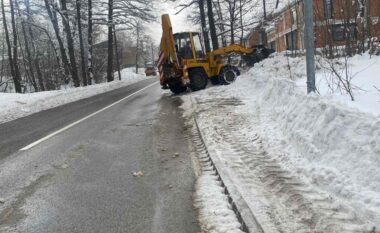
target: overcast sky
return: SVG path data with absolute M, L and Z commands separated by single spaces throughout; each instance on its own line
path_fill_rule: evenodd
M 169 14 L 171 19 L 173 30 L 174 32 L 189 31 L 194 30 L 197 28 L 195 26 L 190 23 L 187 23 L 186 18 L 186 10 L 181 13 L 177 15 L 175 15 L 176 10 L 175 8 L 175 4 L 170 2 L 166 2 L 165 0 L 155 0 L 156 2 L 155 6 L 156 8 L 157 22 L 147 24 L 147 31 L 146 31 L 154 40 L 157 44 L 159 44 L 161 39 L 162 34 L 161 17 L 162 14 Z

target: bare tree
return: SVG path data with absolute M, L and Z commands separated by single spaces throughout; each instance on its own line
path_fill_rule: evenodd
M 21 93 L 21 85 L 20 80 L 21 82 L 21 76 L 18 58 L 18 35 L 16 27 L 16 22 L 14 8 L 13 0 L 9 0 L 11 17 L 11 21 L 13 38 L 13 60 L 12 60 L 14 68 L 15 78 L 14 82 L 16 91 L 17 92 Z
M 68 12 L 66 2 L 66 0 L 60 0 L 62 12 L 60 12 L 62 16 L 62 21 L 65 31 L 69 56 L 70 62 L 70 68 L 71 74 L 74 84 L 75 88 L 80 86 L 80 80 L 79 80 L 77 67 L 74 49 L 74 43 L 71 31 L 71 29 Z
M 81 0 L 76 0 L 77 21 L 78 26 L 78 30 L 80 49 L 81 65 L 82 77 L 83 85 L 86 86 L 87 86 L 87 78 L 85 62 L 84 45 L 82 32 L 81 9 Z
M 218 37 L 216 31 L 214 16 L 213 8 L 213 4 L 212 0 L 206 0 L 207 4 L 207 12 L 209 24 L 210 31 L 212 44 L 213 45 L 213 49 L 215 50 L 219 48 Z
M 138 20 L 136 23 L 136 44 L 135 61 L 135 71 L 137 75 L 139 67 L 139 66 L 138 62 L 139 64 L 139 60 L 140 46 L 139 48 L 140 40 L 140 29 L 141 31 L 140 23 Z
M 10 67 L 12 77 L 16 88 L 16 92 L 21 93 L 21 87 L 20 82 L 18 78 L 15 73 L 15 69 L 12 57 L 12 48 L 9 36 L 8 26 L 7 23 L 7 19 L 5 13 L 5 11 L 4 0 L 1 0 L 2 16 L 3 25 L 5 34 L 6 41 L 8 54 L 8 59 Z
M 55 9 L 54 8 L 52 9 L 50 4 L 49 4 L 48 0 L 44 0 L 45 6 L 46 9 L 51 22 L 53 26 L 54 31 L 57 39 L 60 51 L 60 53 L 66 76 L 69 75 L 70 71 L 70 67 L 68 59 L 66 54 L 66 50 L 61 36 L 59 27 L 58 20 Z
M 88 40 L 88 58 L 87 56 L 88 64 L 88 84 L 91 85 L 94 77 L 93 68 L 93 25 L 93 21 L 92 16 L 93 18 L 93 13 L 92 0 L 88 0 L 88 36 L 87 34 Z
M 116 31 L 115 24 L 113 29 L 114 35 L 115 51 L 116 59 L 116 63 L 118 75 L 118 79 L 121 80 L 120 64 L 119 54 L 118 45 L 116 33 Z
M 39 88 L 41 91 L 45 91 L 45 87 L 42 75 L 39 58 L 40 57 L 39 54 L 35 41 L 35 36 L 31 26 L 31 24 L 27 24 L 28 32 L 30 39 L 31 46 L 34 54 L 32 59 L 36 70 L 36 72 Z M 24 2 L 26 9 L 26 14 L 27 22 L 32 22 L 30 7 L 30 3 L 29 0 L 24 0 Z M 26 24 L 25 20 L 23 23 Z M 26 34 L 24 31 L 24 35 Z
M 113 41 L 113 16 L 113 0 L 108 0 L 108 19 L 107 23 L 108 29 L 108 57 L 107 62 L 108 60 L 107 67 L 107 81 L 109 82 L 114 80 L 113 73 Z
M 206 16 L 205 11 L 204 0 L 198 0 L 199 10 L 201 23 L 202 33 L 205 45 L 206 52 L 210 52 L 211 50 L 210 45 L 208 32 L 206 28 L 207 28 L 206 23 Z
M 75 87 L 81 86 L 81 80 L 84 85 L 91 84 L 95 77 L 103 77 L 106 72 L 108 81 L 113 80 L 113 72 L 118 71 L 120 80 L 120 70 L 122 66 L 120 56 L 124 44 L 117 41 L 119 32 L 125 30 L 129 31 L 136 30 L 136 20 L 143 22 L 150 22 L 155 17 L 151 14 L 152 4 L 151 0 L 110 0 L 109 2 L 88 0 L 45 0 L 41 1 L 19 0 L 1 0 L 4 35 L 3 43 L 8 55 L 2 60 L 1 83 L 2 90 L 6 89 L 7 85 L 12 83 L 17 92 L 30 91 L 40 91 L 58 89 L 72 81 Z M 105 25 L 109 30 L 109 39 L 94 45 L 94 41 L 99 38 Z M 136 33 L 127 36 L 136 41 L 136 46 L 141 54 L 142 43 L 142 35 L 136 39 Z M 50 25 L 37 23 L 42 19 L 47 19 Z M 109 51 L 101 51 L 105 43 Z M 93 50 L 97 51 L 95 57 L 99 60 L 94 61 Z M 88 29 L 84 30 L 86 26 L 85 20 L 88 20 Z M 99 83 L 104 80 L 98 78 Z M 139 27 L 140 33 L 143 29 Z M 134 54 L 134 50 L 129 53 Z M 104 56 L 104 52 L 109 55 Z M 101 55 L 102 59 L 98 59 Z

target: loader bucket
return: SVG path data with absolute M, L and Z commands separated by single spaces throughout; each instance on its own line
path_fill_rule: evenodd
M 249 54 L 242 55 L 242 58 L 247 65 L 248 66 L 254 66 L 254 64 L 259 62 L 263 60 L 268 57 L 271 53 L 275 52 L 274 50 L 266 48 L 263 46 L 257 46 L 253 53 Z

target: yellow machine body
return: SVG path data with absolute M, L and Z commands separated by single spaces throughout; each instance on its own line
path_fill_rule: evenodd
M 195 32 L 185 32 L 173 34 L 173 31 L 169 15 L 165 14 L 162 17 L 162 26 L 163 32 L 161 40 L 159 60 L 157 65 L 160 73 L 160 81 L 161 85 L 175 85 L 171 83 L 184 86 L 190 83 L 189 73 L 194 69 L 202 69 L 208 78 L 218 77 L 222 69 L 226 64 L 219 58 L 221 56 L 233 53 L 242 54 L 252 54 L 256 49 L 245 48 L 237 44 L 233 44 L 210 52 L 206 54 L 204 51 L 203 46 L 201 42 L 199 33 Z

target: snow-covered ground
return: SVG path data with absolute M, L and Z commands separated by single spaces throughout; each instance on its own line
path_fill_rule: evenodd
M 218 181 L 216 176 L 211 172 L 204 172 L 197 180 L 196 187 L 197 191 L 194 197 L 194 203 L 195 207 L 199 210 L 199 214 L 200 224 L 203 232 L 212 233 L 226 232 L 231 233 L 244 233 L 240 229 L 240 224 L 237 219 L 233 211 L 231 206 L 229 205 L 227 197 L 224 192 L 224 188 L 220 187 L 220 181 Z
M 117 80 L 111 82 L 76 88 L 67 88 L 60 90 L 25 94 L 9 93 L 0 93 L 0 124 L 6 122 L 22 117 L 44 110 L 55 107 L 85 98 L 86 98 L 131 84 L 147 78 L 142 72 L 138 74 L 134 73 L 134 68 L 126 68 L 121 71 L 121 81 Z M 115 79 L 118 79 L 117 73 L 115 73 Z
M 378 78 L 380 73 L 380 56 L 371 56 L 367 53 L 362 55 L 357 55 L 349 59 L 348 62 L 350 65 L 348 71 L 352 79 L 353 93 L 355 101 L 352 101 L 349 95 L 337 85 L 337 78 L 332 73 L 328 63 L 325 62 L 328 60 L 318 56 L 316 58 L 316 84 L 319 94 L 327 98 L 344 104 L 359 110 L 377 115 L 380 115 L 380 79 Z M 295 81 L 300 90 L 306 92 L 306 65 L 304 57 L 287 57 L 283 55 L 278 55 L 264 61 L 257 65 L 260 72 L 279 78 L 291 79 Z M 343 67 L 344 59 L 337 59 L 333 61 L 334 65 L 343 76 L 345 71 Z
M 307 95 L 305 87 L 298 85 L 305 82 L 304 60 L 300 58 L 289 58 L 289 63 L 292 68 L 292 76 L 295 81 L 289 80 L 288 61 L 283 57 L 276 57 L 268 59 L 257 65 L 239 78 L 235 83 L 229 86 L 216 86 L 183 96 L 185 116 L 189 117 L 195 114 L 207 145 L 224 165 L 224 169 L 261 224 L 265 232 L 361 232 L 380 228 L 380 132 L 379 103 L 380 95 L 373 86 L 379 85 L 376 74 L 379 67 L 379 57 L 353 57 L 353 73 L 359 72 L 352 81 L 364 91 L 356 91 L 354 105 L 345 93 L 323 91 L 323 70 L 317 70 L 317 83 L 322 96 L 314 94 Z

